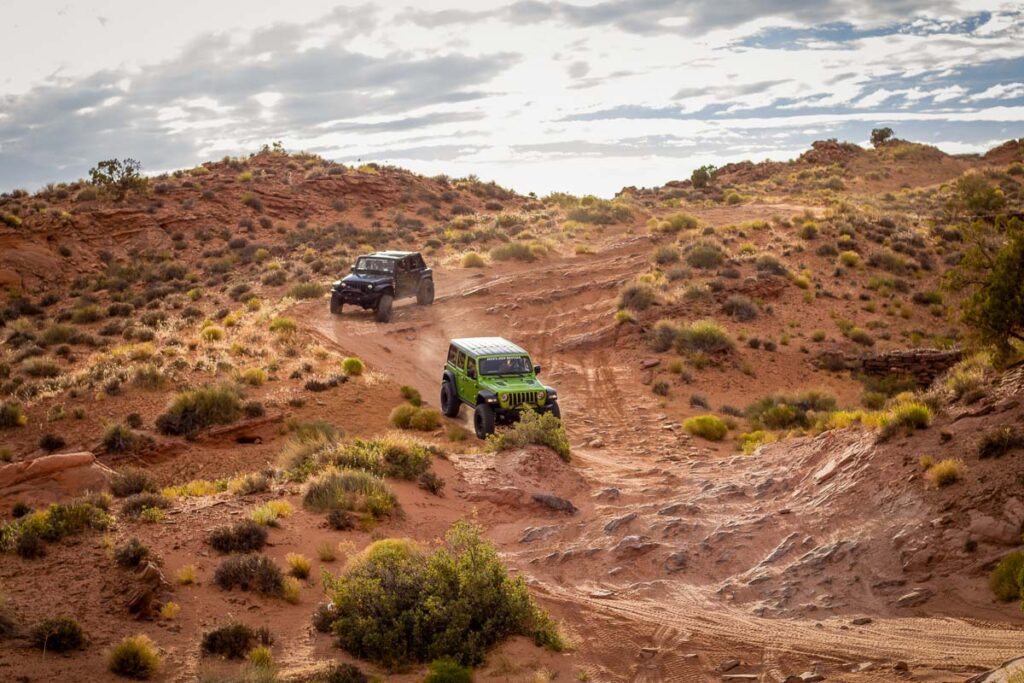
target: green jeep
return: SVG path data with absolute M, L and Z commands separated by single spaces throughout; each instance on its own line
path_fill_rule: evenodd
M 517 421 L 523 410 L 532 409 L 542 413 L 552 413 L 560 419 L 556 390 L 541 384 L 536 377 L 541 371 L 540 365 L 533 365 L 528 353 L 518 345 L 498 337 L 480 337 L 451 340 L 441 385 L 440 402 L 443 413 L 449 417 L 457 417 L 463 403 L 474 409 L 474 429 L 477 437 L 483 439 L 494 432 L 496 424 L 507 424 Z

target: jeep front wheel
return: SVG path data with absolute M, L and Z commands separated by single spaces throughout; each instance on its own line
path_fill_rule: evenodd
M 330 314 L 338 315 L 342 313 L 343 305 L 343 301 L 338 297 L 332 296 L 330 303 Z
M 560 420 L 561 416 L 559 404 L 555 400 L 550 404 L 549 411 L 550 413 Z
M 461 403 L 452 385 L 452 383 L 446 380 L 442 384 L 440 396 L 440 403 L 443 414 L 450 418 L 454 418 L 458 416 L 461 407 Z
M 482 440 L 486 438 L 495 431 L 495 412 L 489 405 L 483 404 L 478 404 L 474 411 L 474 427 L 477 438 Z
M 375 318 L 377 322 L 388 322 L 391 320 L 393 300 L 393 296 L 389 294 L 385 294 L 380 297 L 375 310 Z
M 417 290 L 416 296 L 418 305 L 431 305 L 434 300 L 434 284 L 432 279 L 421 281 L 421 282 Z

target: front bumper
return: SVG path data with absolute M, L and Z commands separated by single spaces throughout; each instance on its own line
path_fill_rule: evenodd
M 508 407 L 494 406 L 496 421 L 505 424 L 512 423 L 518 421 L 523 413 L 531 409 L 542 415 L 552 411 L 553 405 L 550 400 L 543 405 L 523 405 L 512 407 Z
M 346 304 L 362 306 L 364 308 L 371 308 L 376 305 L 379 295 L 377 292 L 370 292 L 347 288 L 340 289 L 332 289 L 332 297 L 334 301 Z

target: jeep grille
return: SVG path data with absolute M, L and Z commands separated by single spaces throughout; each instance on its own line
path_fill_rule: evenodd
M 538 401 L 540 396 L 540 392 L 532 391 L 518 391 L 516 392 L 510 392 L 508 401 L 510 406 L 517 406 L 525 404 L 536 404 Z

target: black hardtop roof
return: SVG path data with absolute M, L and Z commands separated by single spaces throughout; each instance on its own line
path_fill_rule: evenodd
M 501 337 L 475 337 L 469 338 L 452 339 L 451 343 L 471 356 L 506 355 L 530 355 L 523 348 Z
M 419 252 L 405 251 L 380 251 L 369 254 L 364 254 L 359 257 L 367 257 L 382 258 L 393 259 L 399 259 L 416 254 Z

